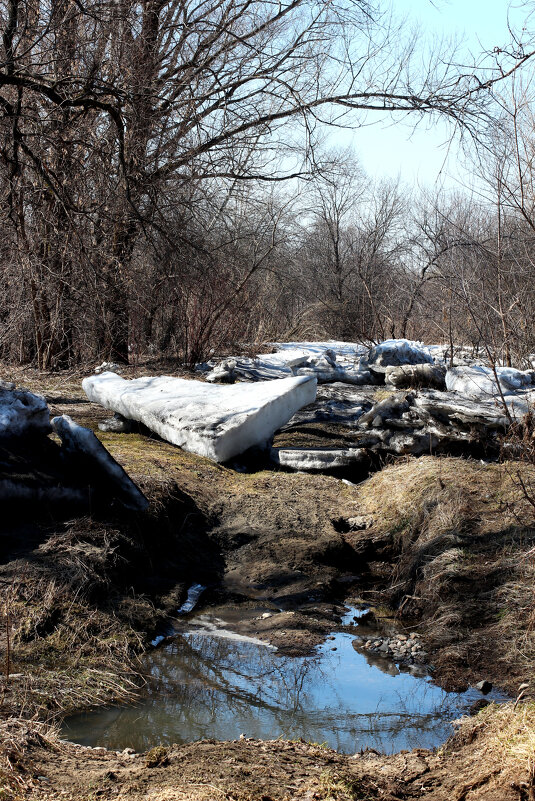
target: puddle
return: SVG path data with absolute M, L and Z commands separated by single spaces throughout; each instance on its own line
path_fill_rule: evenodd
M 71 717 L 63 725 L 62 736 L 81 744 L 121 750 L 127 746 L 141 752 L 159 743 L 182 743 L 203 739 L 233 740 L 243 735 L 260 739 L 301 738 L 310 742 L 323 743 L 344 753 L 353 753 L 368 746 L 389 753 L 416 747 L 432 748 L 442 743 L 453 731 L 450 721 L 467 712 L 472 703 L 483 697 L 479 691 L 471 690 L 464 694 L 446 693 L 432 683 L 428 676 L 420 677 L 399 670 L 392 662 L 358 652 L 353 645 L 355 636 L 345 633 L 337 633 L 308 657 L 285 657 L 259 641 L 217 630 L 218 619 L 207 620 L 206 614 L 194 630 L 185 631 L 173 641 L 148 655 L 146 665 L 150 680 L 146 697 L 135 707 L 103 709 Z M 495 693 L 490 693 L 488 700 L 503 700 Z

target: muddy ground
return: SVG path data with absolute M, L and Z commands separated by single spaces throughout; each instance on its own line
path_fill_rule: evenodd
M 143 432 L 116 434 L 97 432 L 101 440 L 148 496 L 149 513 L 131 516 L 112 505 L 61 521 L 45 507 L 2 520 L 0 589 L 7 615 L 0 640 L 4 662 L 9 638 L 9 680 L 1 680 L 0 709 L 4 721 L 0 797 L 72 798 L 311 799 L 341 798 L 532 799 L 534 714 L 531 704 L 483 710 L 438 754 L 420 752 L 385 758 L 371 753 L 355 759 L 302 743 L 203 743 L 174 748 L 150 768 L 146 756 L 119 755 L 61 744 L 48 731 L 19 720 L 49 719 L 73 710 L 134 696 L 143 689 L 136 659 L 181 604 L 192 582 L 208 585 L 201 604 L 226 604 L 237 610 L 261 604 L 274 613 L 264 621 L 244 614 L 243 631 L 268 640 L 287 653 L 306 653 L 339 622 L 345 600 L 373 607 L 379 628 L 421 632 L 437 682 L 449 689 L 460 689 L 485 677 L 515 697 L 520 683 L 532 681 L 535 652 L 535 535 L 533 511 L 518 481 L 518 470 L 528 490 L 535 481 L 531 470 L 517 464 L 485 464 L 467 459 L 429 456 L 393 462 L 357 486 L 336 478 L 274 471 L 257 462 L 253 472 L 241 472 L 186 453 Z M 4 377 L 45 394 L 54 414 L 66 413 L 94 430 L 107 413 L 84 400 L 79 375 L 47 376 L 21 371 Z M 504 744 L 496 732 L 510 730 L 510 743 Z
M 205 741 L 167 748 L 157 747 L 144 754 L 117 753 L 59 742 L 49 731 L 20 721 L 0 725 L 3 747 L 0 756 L 0 781 L 4 780 L 2 799 L 13 801 L 29 798 L 44 800 L 89 801 L 123 799 L 134 801 L 211 801 L 216 798 L 231 801 L 353 801 L 426 799 L 430 801 L 531 801 L 535 797 L 533 770 L 533 704 L 514 711 L 509 705 L 500 708 L 488 707 L 475 718 L 465 718 L 456 734 L 438 751 L 415 750 L 386 757 L 374 752 L 345 756 L 316 745 L 300 742 L 243 740 L 228 742 Z

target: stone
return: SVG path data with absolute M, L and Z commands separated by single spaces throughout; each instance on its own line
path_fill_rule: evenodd
M 372 516 L 368 515 L 360 515 L 348 518 L 347 519 L 347 524 L 350 531 L 366 530 L 372 526 L 374 521 Z
M 132 430 L 132 421 L 126 419 L 117 413 L 114 416 L 98 423 L 99 430 L 111 433 L 130 433 Z
M 488 694 L 492 689 L 492 683 L 487 680 L 482 680 L 475 685 L 475 688 L 484 694 Z

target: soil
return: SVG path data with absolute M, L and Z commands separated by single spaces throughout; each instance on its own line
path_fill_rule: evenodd
M 386 757 L 371 751 L 347 757 L 320 746 L 303 742 L 243 740 L 228 742 L 204 741 L 181 746 L 157 747 L 144 754 L 90 749 L 63 742 L 19 723 L 3 726 L 4 760 L 9 756 L 16 770 L 9 773 L 11 787 L 6 783 L 2 798 L 14 801 L 25 798 L 46 800 L 91 801 L 128 798 L 132 801 L 206 801 L 219 798 L 231 801 L 353 801 L 420 799 L 431 801 L 531 801 L 535 797 L 531 755 L 520 750 L 528 745 L 519 735 L 525 725 L 526 711 L 486 709 L 478 718 L 464 719 L 457 732 L 439 752 L 416 750 Z M 510 753 L 516 743 L 518 754 Z
M 485 709 L 436 754 L 420 751 L 389 757 L 368 753 L 351 758 L 305 743 L 243 741 L 232 743 L 205 742 L 170 748 L 161 758 L 85 749 L 61 742 L 36 722 L 86 707 L 134 697 L 142 684 L 135 659 L 165 627 L 195 581 L 208 586 L 200 604 L 245 611 L 260 604 L 274 614 L 265 620 L 244 613 L 240 631 L 268 640 L 287 654 L 307 653 L 339 623 L 345 600 L 374 607 L 378 628 L 420 631 L 437 681 L 448 689 L 459 689 L 485 678 L 515 696 L 521 682 L 531 680 L 535 655 L 535 525 L 531 508 L 515 479 L 519 465 L 481 464 L 470 459 L 429 457 L 397 460 L 357 486 L 332 476 L 293 474 L 264 468 L 257 454 L 243 460 L 247 473 L 186 453 L 140 430 L 126 435 L 99 432 L 97 424 L 110 414 L 88 403 L 80 390 L 80 375 L 49 376 L 21 371 L 5 377 L 46 395 L 54 415 L 65 413 L 92 429 L 148 497 L 151 509 L 144 515 L 129 515 L 112 503 L 81 517 L 60 520 L 47 509 L 2 520 L 0 591 L 6 602 L 6 619 L 0 637 L 0 649 L 5 657 L 9 638 L 9 680 L 0 685 L 0 712 L 4 721 L 0 743 L 0 799 L 20 798 L 244 799 L 468 799 L 533 799 L 533 738 L 529 757 L 516 753 L 535 729 L 531 704 L 509 707 L 515 758 L 496 764 L 504 742 L 494 743 L 500 710 Z M 525 487 L 535 480 L 529 469 L 522 466 Z

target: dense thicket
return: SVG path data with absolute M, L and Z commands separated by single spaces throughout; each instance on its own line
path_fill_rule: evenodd
M 443 203 L 409 204 L 398 187 L 374 186 L 344 159 L 321 158 L 316 141 L 327 124 L 347 122 L 347 114 L 364 110 L 444 114 L 472 131 L 485 119 L 507 72 L 514 74 L 532 57 L 519 43 L 486 73 L 457 69 L 442 51 L 425 53 L 426 74 L 411 65 L 422 61 L 414 36 L 403 38 L 391 19 L 368 0 L 286 0 L 96 0 L 0 0 L 0 192 L 1 358 L 53 369 L 96 357 L 116 360 L 168 353 L 192 363 L 206 356 L 210 348 L 283 336 L 310 335 L 368 339 L 402 335 L 498 340 L 507 351 L 527 342 L 532 300 L 531 144 L 523 97 L 518 115 L 503 124 L 516 136 L 514 154 L 494 148 L 494 162 L 502 165 L 496 192 L 498 211 L 493 217 L 457 198 L 447 210 Z

